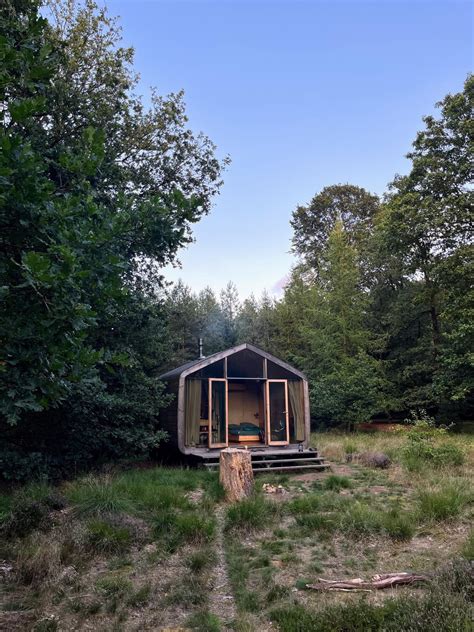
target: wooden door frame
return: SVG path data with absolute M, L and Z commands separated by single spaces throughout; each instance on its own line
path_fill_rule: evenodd
M 265 383 L 265 397 L 266 435 L 266 444 L 272 446 L 285 445 L 289 445 L 289 412 L 288 389 L 288 380 L 284 379 L 267 379 Z M 284 383 L 285 387 L 285 406 L 286 428 L 286 441 L 271 441 L 270 422 L 270 383 Z
M 209 428 L 208 439 L 208 444 L 209 448 L 224 448 L 228 446 L 228 427 L 229 423 L 228 416 L 228 380 L 225 378 L 208 378 L 208 398 L 209 402 L 208 409 L 208 424 Z M 212 443 L 212 382 L 225 382 L 225 412 L 226 416 L 225 433 L 225 443 Z

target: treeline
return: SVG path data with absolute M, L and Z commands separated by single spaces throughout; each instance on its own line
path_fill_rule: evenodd
M 469 77 L 461 93 L 444 98 L 438 118 L 428 117 L 412 148 L 410 175 L 396 178 L 382 201 L 355 185 L 328 186 L 292 214 L 293 248 L 299 259 L 280 301 L 265 296 L 240 301 L 232 283 L 217 297 L 209 288 L 196 295 L 181 283 L 168 287 L 161 271 L 192 238 L 191 226 L 209 211 L 228 160 L 218 160 L 213 142 L 188 128 L 182 93 L 164 97 L 155 92 L 148 109 L 137 95 L 132 50 L 122 47 L 119 25 L 91 0 L 75 4 L 64 0 L 49 0 L 42 16 L 35 0 L 5 0 L 0 7 L 0 474 L 14 480 L 41 475 L 61 476 L 100 462 L 149 453 L 163 441 L 157 413 L 168 400 L 157 377 L 163 370 L 197 356 L 197 340 L 202 336 L 207 354 L 248 340 L 303 368 L 311 381 L 312 415 L 317 424 L 353 423 L 379 414 L 394 415 L 422 406 L 441 418 L 472 415 L 472 211 L 471 168 L 473 80 Z
M 346 424 L 370 420 L 374 416 L 405 418 L 410 410 L 425 409 L 444 422 L 472 418 L 474 403 L 473 343 L 474 337 L 472 160 L 474 77 L 468 77 L 461 93 L 447 96 L 439 105 L 441 116 L 424 118 L 425 128 L 418 134 L 408 155 L 412 165 L 408 175 L 395 177 L 382 200 L 354 184 L 328 186 L 314 196 L 309 205 L 298 207 L 292 214 L 293 248 L 300 263 L 293 269 L 281 300 L 273 301 L 265 294 L 260 301 L 250 298 L 239 304 L 234 287 L 230 283 L 218 301 L 209 289 L 196 296 L 179 283 L 168 298 L 168 307 L 177 323 L 175 348 L 181 358 L 195 357 L 197 335 L 203 335 L 207 353 L 242 341 L 252 342 L 284 358 L 306 372 L 310 380 L 311 408 L 314 421 L 323 425 Z
M 118 23 L 92 1 L 49 0 L 43 7 L 43 18 L 37 0 L 4 0 L 0 10 L 0 476 L 20 479 L 43 474 L 62 475 L 96 462 L 147 453 L 164 439 L 156 418 L 166 398 L 156 376 L 170 354 L 165 315 L 156 294 L 164 282 L 160 270 L 175 259 L 177 251 L 191 240 L 191 226 L 208 212 L 221 183 L 221 173 L 227 161 L 218 159 L 210 139 L 189 129 L 182 94 L 160 95 L 155 91 L 148 108 L 136 94 L 137 78 L 133 68 L 133 49 L 123 48 Z

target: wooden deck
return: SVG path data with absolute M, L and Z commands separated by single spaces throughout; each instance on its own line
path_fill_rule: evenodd
M 301 451 L 298 446 L 292 445 L 275 447 L 261 446 L 249 447 L 247 448 L 251 455 L 253 472 L 274 470 L 277 471 L 312 470 L 325 470 L 331 467 L 315 449 L 305 449 Z M 208 469 L 215 470 L 219 467 L 220 449 L 198 448 L 193 448 L 189 454 Z

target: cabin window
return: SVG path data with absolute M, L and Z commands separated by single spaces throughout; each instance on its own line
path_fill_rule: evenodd
M 211 364 L 192 374 L 193 377 L 198 378 L 224 378 L 224 360 L 220 360 Z
M 267 375 L 269 379 L 295 379 L 295 374 L 289 371 L 283 367 L 269 360 L 268 359 L 267 366 Z

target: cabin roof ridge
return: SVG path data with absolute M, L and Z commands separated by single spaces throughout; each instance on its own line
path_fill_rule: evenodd
M 158 376 L 158 379 L 169 380 L 173 378 L 179 378 L 184 372 L 185 376 L 233 354 L 241 351 L 247 349 L 277 364 L 303 379 L 307 379 L 304 373 L 270 353 L 251 343 L 244 342 L 224 350 L 215 353 L 203 358 L 199 358 L 187 362 Z

